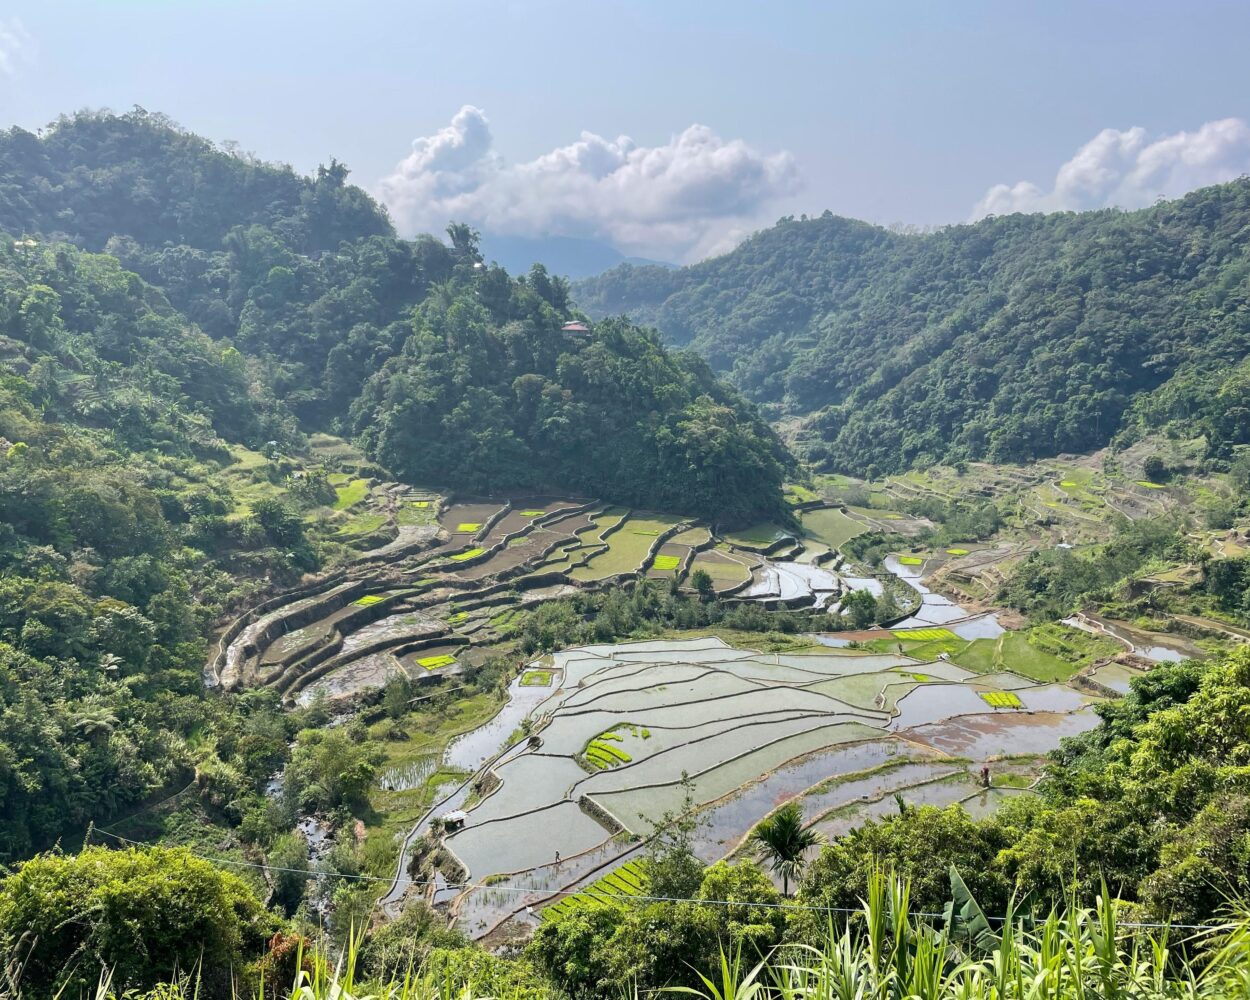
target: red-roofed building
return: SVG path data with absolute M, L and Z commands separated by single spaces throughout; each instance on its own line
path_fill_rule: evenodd
M 576 337 L 586 337 L 590 335 L 590 328 L 584 323 L 577 321 L 573 321 L 565 324 L 561 328 L 563 333 Z

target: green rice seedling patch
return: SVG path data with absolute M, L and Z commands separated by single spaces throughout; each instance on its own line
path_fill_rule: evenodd
M 932 681 L 933 677 L 927 674 L 916 672 L 911 672 L 907 675 L 916 681 L 922 683 Z
M 384 600 L 383 595 L 367 594 L 352 602 L 355 606 L 362 607 L 369 607 L 377 604 Z
M 363 501 L 367 497 L 369 486 L 368 481 L 364 479 L 357 479 L 336 488 L 337 499 L 333 506 L 334 510 L 345 510 Z
M 427 500 L 419 500 L 413 502 L 411 505 L 418 509 L 427 509 L 432 506 L 432 502 Z
M 1063 480 L 1060 482 L 1060 486 L 1066 489 L 1070 489 L 1079 488 L 1079 484 L 1071 480 Z
M 588 741 L 582 755 L 598 768 L 613 767 L 633 761 L 633 756 L 621 746 L 617 745 L 624 742 L 625 736 L 617 730 L 627 729 L 631 737 L 637 737 L 636 726 L 628 723 L 623 723 L 605 730 Z
M 677 570 L 681 562 L 680 557 L 673 555 L 657 555 L 654 560 L 653 566 L 656 570 L 665 571 Z
M 459 522 L 456 528 L 456 533 L 467 534 L 474 534 L 481 530 L 482 526 L 482 522 Z
M 336 487 L 347 484 L 351 478 L 347 473 L 341 472 L 327 474 L 327 482 L 331 485 Z
M 907 555 L 898 556 L 898 560 L 901 565 L 914 566 L 922 566 L 924 561 L 922 557 Z
M 630 897 L 644 894 L 647 885 L 640 861 L 634 860 L 603 876 L 575 893 L 561 897 L 541 910 L 541 920 L 557 919 L 566 914 L 582 908 L 618 908 Z
M 519 512 L 520 516 L 531 518 L 540 516 L 546 513 L 546 511 L 541 509 L 527 509 Z
M 449 654 L 440 654 L 419 658 L 415 661 L 418 665 L 427 670 L 431 670 L 451 665 L 456 662 L 455 657 Z
M 587 748 L 584 755 L 588 761 L 598 769 L 606 769 L 615 766 L 615 760 L 605 751 L 597 747 L 592 746 Z
M 1018 696 L 1013 692 L 995 691 L 980 692 L 980 697 L 988 704 L 994 708 L 1017 709 L 1022 708 L 1023 704 Z
M 460 553 L 455 554 L 449 557 L 453 561 L 466 561 L 481 556 L 485 551 L 483 548 L 475 547 Z
M 535 669 L 525 670 L 520 681 L 521 686 L 534 687 L 549 687 L 552 682 L 553 674 L 551 670 Z
M 958 636 L 948 629 L 937 627 L 932 628 L 926 628 L 899 630 L 892 631 L 892 635 L 900 639 L 926 642 L 933 641 L 957 640 Z
M 1135 480 L 1136 485 L 1149 489 L 1160 490 L 1167 488 L 1163 485 L 1145 480 Z
M 616 762 L 627 763 L 633 760 L 632 756 L 622 749 L 609 742 L 602 740 L 595 740 L 589 745 L 588 752 L 596 751 L 609 757 L 614 758 Z
M 963 556 L 968 555 L 970 550 L 958 547 L 952 547 L 945 550 L 947 554 L 955 556 Z
M 447 617 L 446 621 L 450 624 L 460 624 L 469 619 L 469 613 L 465 611 L 459 611 L 453 613 Z

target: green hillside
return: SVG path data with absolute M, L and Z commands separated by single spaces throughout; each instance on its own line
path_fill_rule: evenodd
M 906 235 L 834 216 L 781 222 L 724 256 L 678 270 L 624 266 L 574 286 L 574 297 L 592 316 L 626 314 L 656 325 L 669 342 L 693 347 L 775 417 L 802 417 L 793 437 L 817 465 L 861 474 L 957 460 L 1022 461 L 1068 452 L 1086 452 L 1144 428 L 1172 427 L 1190 437 L 1205 434 L 1215 458 L 1248 439 L 1246 358 L 1250 350 L 1250 181 L 1241 180 L 1136 212 L 1107 211 L 993 218 L 921 235 Z

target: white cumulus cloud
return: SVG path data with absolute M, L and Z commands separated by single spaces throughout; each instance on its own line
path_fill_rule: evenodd
M 33 40 L 19 19 L 15 18 L 0 18 L 0 76 L 13 77 L 18 71 L 20 66 L 29 60 L 33 49 Z
M 625 135 L 610 139 L 586 131 L 575 141 L 525 162 L 510 163 L 495 151 L 488 118 L 480 108 L 465 106 L 436 134 L 414 140 L 411 151 L 379 185 L 379 193 L 403 231 L 439 231 L 450 221 L 463 221 L 495 234 L 527 236 L 555 235 L 602 239 L 630 251 L 679 258 L 722 245 L 725 236 L 756 216 L 770 201 L 798 190 L 798 171 L 789 152 L 762 153 L 741 140 L 725 140 L 704 125 L 692 125 L 663 145 L 641 146 Z
M 1160 197 L 1173 198 L 1202 186 L 1229 181 L 1250 171 L 1250 126 L 1240 118 L 1227 118 L 1205 123 L 1196 130 L 1152 137 L 1140 126 L 1124 130 L 1104 129 L 1060 167 L 1049 190 L 1028 181 L 992 186 L 972 211 L 973 220 L 991 214 L 1089 209 L 1113 206 L 1128 208 L 1144 207 Z

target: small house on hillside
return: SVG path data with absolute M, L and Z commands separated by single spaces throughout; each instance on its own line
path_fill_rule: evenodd
M 572 321 L 562 325 L 561 332 L 570 337 L 576 339 L 585 339 L 589 338 L 591 333 L 590 329 L 586 324 L 579 321 Z

